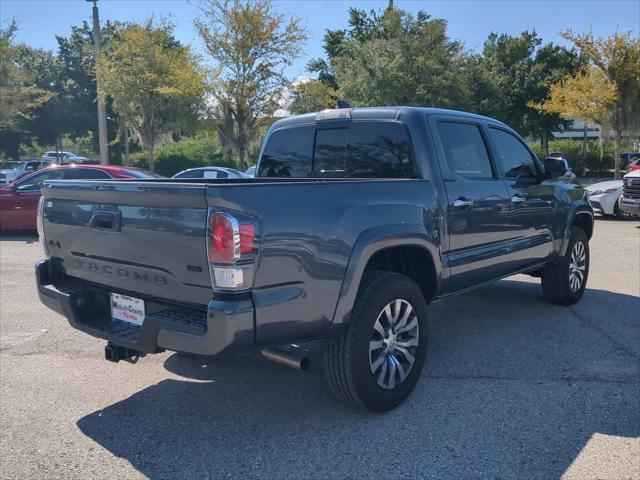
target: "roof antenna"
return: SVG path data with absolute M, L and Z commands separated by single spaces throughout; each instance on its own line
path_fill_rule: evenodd
M 351 104 L 344 100 L 338 99 L 337 102 L 337 107 L 338 109 L 347 108 L 353 108 Z

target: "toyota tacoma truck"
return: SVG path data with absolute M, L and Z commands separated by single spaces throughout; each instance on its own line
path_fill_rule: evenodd
M 417 107 L 368 108 L 341 108 L 279 120 L 271 127 L 262 146 L 255 179 L 233 179 L 110 181 L 49 181 L 44 185 L 39 217 L 41 240 L 48 257 L 36 265 L 38 294 L 45 305 L 65 316 L 72 327 L 109 342 L 105 350 L 108 360 L 130 359 L 167 350 L 209 356 L 256 348 L 264 349 L 316 340 L 325 342 L 324 369 L 333 393 L 351 405 L 376 412 L 386 411 L 400 404 L 416 386 L 425 360 L 428 340 L 427 305 L 439 299 L 459 294 L 520 272 L 540 277 L 545 298 L 564 306 L 579 301 L 585 290 L 589 268 L 589 243 L 593 230 L 593 213 L 585 191 L 565 174 L 566 162 L 560 159 L 539 160 L 513 130 L 499 121 L 469 113 Z

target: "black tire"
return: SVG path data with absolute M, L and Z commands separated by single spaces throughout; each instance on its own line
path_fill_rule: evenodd
M 553 263 L 544 267 L 542 271 L 542 286 L 545 298 L 551 302 L 563 305 L 570 305 L 576 303 L 582 296 L 587 284 L 589 269 L 589 247 L 587 235 L 580 227 L 574 227 L 571 236 L 565 255 L 562 256 Z M 583 276 L 578 288 L 572 288 L 572 271 L 576 271 L 572 266 L 572 254 L 577 251 L 574 248 L 579 250 L 578 244 L 581 244 L 584 252 Z
M 354 407 L 375 412 L 384 412 L 392 409 L 404 401 L 413 390 L 420 376 L 427 352 L 427 306 L 421 291 L 412 279 L 397 273 L 375 271 L 366 275 L 360 288 L 346 331 L 342 337 L 327 344 L 324 359 L 325 374 L 332 391 L 341 400 Z M 393 387 L 382 388 L 372 372 L 374 363 L 370 357 L 370 342 L 375 342 L 374 327 L 382 316 L 386 305 L 393 303 L 397 308 L 396 300 L 403 300 L 410 305 L 417 319 L 417 329 L 412 330 L 413 340 L 417 340 L 418 345 L 410 348 L 415 361 L 407 370 L 406 377 Z M 393 367 L 393 373 L 401 377 L 393 363 L 398 364 L 393 351 L 388 354 L 394 357 L 384 366 L 385 373 L 389 364 Z M 403 329 L 396 324 L 399 329 L 395 333 L 398 337 L 405 334 L 399 332 Z M 403 361 L 409 360 L 402 354 L 398 354 Z M 390 380 L 391 370 L 387 374 Z M 387 378 L 383 372 L 382 377 Z

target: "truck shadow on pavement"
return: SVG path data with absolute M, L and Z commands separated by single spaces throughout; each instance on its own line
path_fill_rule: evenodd
M 172 377 L 78 421 L 79 430 L 116 456 L 124 458 L 148 478 L 372 478 L 560 478 L 595 434 L 629 437 L 640 436 L 640 414 L 638 410 L 640 354 L 640 301 L 638 297 L 590 289 L 580 304 L 567 308 L 545 304 L 537 282 L 509 280 L 430 306 L 430 349 L 422 378 L 412 396 L 400 408 L 381 416 L 353 411 L 334 400 L 323 379 L 317 354 L 310 372 L 289 371 L 254 354 L 224 359 L 201 359 L 175 353 L 164 364 Z

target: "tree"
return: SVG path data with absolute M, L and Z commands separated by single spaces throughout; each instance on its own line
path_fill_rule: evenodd
M 575 73 L 583 61 L 575 52 L 552 44 L 541 46 L 541 40 L 535 32 L 524 31 L 519 36 L 491 33 L 486 41 L 481 56 L 470 55 L 464 72 L 465 82 L 469 87 L 470 95 L 470 109 L 478 113 L 497 118 L 507 123 L 523 135 L 532 135 L 542 139 L 544 145 L 550 132 L 567 125 L 567 121 L 554 112 L 537 110 L 529 106 L 530 101 L 539 102 L 548 96 L 549 82 L 559 81 L 568 74 Z
M 567 75 L 560 83 L 550 84 L 548 98 L 541 103 L 531 102 L 530 106 L 538 111 L 558 114 L 566 118 L 578 118 L 585 123 L 595 123 L 601 126 L 601 136 L 606 126 L 611 124 L 611 113 L 618 99 L 618 91 L 616 85 L 610 81 L 601 70 L 593 66 L 588 66 L 575 75 Z
M 274 12 L 270 0 L 205 0 L 199 3 L 202 14 L 195 24 L 218 73 L 218 81 L 214 94 L 214 118 L 221 142 L 238 156 L 240 168 L 245 169 L 249 153 L 258 136 L 258 118 L 270 116 L 278 107 L 277 101 L 281 91 L 287 83 L 282 70 L 301 54 L 301 45 L 308 38 L 305 30 L 301 27 L 299 18 L 286 16 Z
M 465 102 L 465 87 L 460 80 L 460 73 L 463 66 L 462 44 L 449 39 L 446 34 L 446 20 L 434 19 L 422 10 L 415 16 L 399 9 L 388 8 L 381 14 L 350 9 L 349 29 L 326 32 L 324 49 L 328 57 L 328 64 L 316 59 L 309 66 L 320 75 L 320 80 L 330 85 L 333 78 L 345 99 L 357 105 L 410 105 L 435 106 L 455 108 L 463 106 Z
M 130 128 L 136 133 L 148 155 L 150 170 L 154 170 L 154 148 L 173 131 L 196 117 L 199 111 L 205 89 L 205 73 L 198 65 L 189 48 L 181 45 L 173 36 L 174 25 L 164 20 L 156 24 L 151 17 L 143 24 L 131 24 L 121 30 L 98 60 L 97 73 L 102 81 L 100 95 L 112 98 L 114 108 Z
M 608 82 L 614 85 L 617 93 L 615 100 L 611 107 L 609 114 L 610 125 L 614 135 L 615 169 L 614 178 L 620 178 L 619 150 L 624 132 L 630 133 L 640 127 L 640 37 L 633 37 L 632 32 L 618 33 L 606 38 L 594 36 L 592 32 L 577 34 L 569 30 L 562 33 L 563 37 L 573 42 L 583 56 L 588 60 L 591 65 L 600 70 Z
M 289 109 L 294 114 L 299 114 L 317 111 L 335 107 L 339 95 L 337 91 L 319 80 L 315 79 L 301 83 L 293 88 L 292 94 L 293 99 Z
M 17 25 L 13 20 L 6 29 L 0 29 L 0 86 L 0 138 L 2 145 L 2 150 L 5 155 L 15 157 L 19 156 L 19 149 L 20 143 L 24 138 L 23 126 L 25 122 L 31 119 L 34 111 L 51 100 L 53 93 L 49 90 L 36 86 L 33 76 L 25 67 L 21 54 L 24 46 L 14 44 Z
M 73 138 L 89 136 L 93 143 L 94 152 L 98 150 L 98 122 L 96 112 L 96 100 L 98 95 L 96 85 L 96 65 L 95 50 L 92 25 L 85 21 L 79 26 L 71 26 L 71 33 L 67 36 L 55 36 L 58 43 L 58 58 L 60 69 L 56 91 L 58 98 L 56 127 L 60 135 L 67 135 Z M 102 50 L 106 52 L 114 39 L 126 25 L 120 22 L 107 21 L 101 25 Z M 112 143 L 116 142 L 120 128 L 118 114 L 114 110 L 109 99 L 106 104 L 108 140 Z M 110 151 L 110 155 L 118 154 L 119 150 L 117 147 Z

